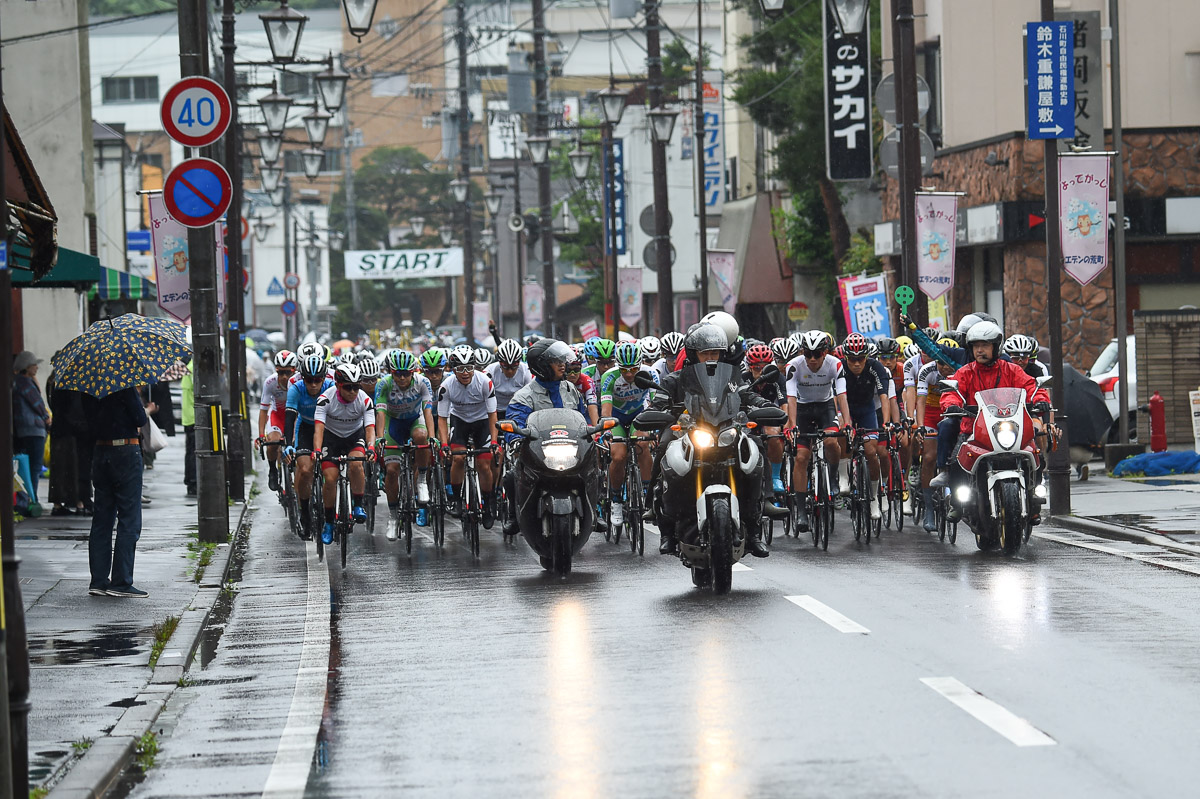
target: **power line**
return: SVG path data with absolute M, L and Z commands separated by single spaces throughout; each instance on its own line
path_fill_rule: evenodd
M 0 47 L 23 42 L 33 41 L 76 32 L 84 30 L 88 30 L 138 19 L 170 13 L 167 9 L 162 10 L 97 20 L 80 25 L 0 40 Z

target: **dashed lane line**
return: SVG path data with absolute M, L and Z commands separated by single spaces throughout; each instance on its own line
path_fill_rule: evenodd
M 805 610 L 834 628 L 843 633 L 860 634 L 866 635 L 870 633 L 869 629 L 857 623 L 830 607 L 810 596 L 804 595 L 784 596 L 789 601 Z
M 1017 746 L 1053 746 L 1057 743 L 1054 739 L 992 700 L 985 697 L 953 677 L 921 677 L 921 682 Z

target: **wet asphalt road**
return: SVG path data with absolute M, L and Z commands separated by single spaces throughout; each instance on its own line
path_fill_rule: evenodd
M 328 673 L 320 675 L 321 694 L 305 698 L 296 687 L 306 637 L 306 593 L 315 563 L 287 533 L 277 508 L 265 503 L 253 526 L 239 592 L 226 627 L 215 630 L 202 665 L 163 713 L 159 765 L 131 789 L 134 796 L 260 795 L 270 779 L 272 796 L 788 797 L 803 796 L 1192 796 L 1200 769 L 1191 753 L 1200 705 L 1199 577 L 1036 538 L 1017 558 L 977 552 L 968 534 L 953 547 L 909 526 L 868 547 L 854 542 L 843 514 L 826 553 L 795 539 L 777 537 L 769 560 L 746 559 L 725 598 L 698 591 L 677 559 L 650 554 L 658 539 L 649 534 L 644 559 L 594 536 L 568 580 L 547 575 L 522 540 L 506 545 L 495 528 L 476 563 L 454 527 L 442 552 L 418 538 L 411 557 L 380 536 L 355 535 L 348 566 L 316 564 L 329 578 Z M 280 766 L 280 735 L 319 727 L 311 768 Z

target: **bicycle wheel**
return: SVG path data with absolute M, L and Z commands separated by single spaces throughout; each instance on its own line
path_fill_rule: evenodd
M 444 544 L 445 533 L 446 499 L 440 464 L 434 463 L 427 472 L 431 485 L 430 489 L 431 497 L 431 512 L 434 531 L 434 542 L 436 547 L 440 549 Z
M 310 532 L 315 540 L 317 549 L 318 559 L 324 561 L 324 546 L 321 535 L 324 522 L 324 513 L 322 480 L 319 470 L 319 464 L 315 464 L 310 499 Z
M 939 541 L 944 541 L 947 533 L 947 522 L 945 512 L 944 498 L 936 497 L 933 499 L 936 524 L 939 536 Z
M 606 542 L 612 540 L 613 530 L 613 526 L 611 523 L 611 483 L 607 463 L 602 463 L 600 467 L 601 477 L 600 492 L 600 504 L 599 513 L 601 518 L 608 522 L 603 533 Z M 603 458 L 600 460 L 607 460 Z
M 889 496 L 889 504 L 895 506 L 894 516 L 895 528 L 898 532 L 904 529 L 904 495 L 906 491 L 904 483 L 903 472 L 898 452 L 892 452 L 892 473 L 895 477 L 892 481 L 892 492 Z
M 636 461 L 635 453 L 631 450 L 626 469 L 626 523 L 631 552 L 637 552 L 639 547 L 639 536 L 644 535 L 644 522 L 642 518 L 644 507 L 644 495 L 642 489 L 640 470 Z M 644 549 L 644 542 L 640 545 Z
M 415 518 L 416 510 L 414 482 L 411 469 L 407 463 L 402 463 L 403 482 L 401 486 L 402 496 L 402 509 L 400 515 L 404 537 L 406 554 L 411 554 L 412 546 L 413 523 Z
M 335 532 L 341 551 L 341 565 L 344 570 L 347 561 L 348 539 L 349 528 L 353 525 L 351 513 L 348 479 L 343 477 L 339 480 L 338 503 Z
M 821 546 L 824 551 L 828 551 L 829 537 L 833 527 L 834 519 L 834 509 L 832 500 L 826 499 L 823 503 L 822 514 L 823 512 L 823 520 L 821 532 Z
M 849 507 L 853 534 L 856 542 L 861 540 L 863 530 L 860 486 L 859 473 L 860 466 L 857 457 L 852 457 L 849 466 L 849 484 L 850 488 Z
M 477 557 L 479 553 L 479 519 L 477 487 L 473 471 L 466 475 L 463 484 L 462 512 L 461 516 L 464 535 L 467 540 L 469 548 L 473 555 Z

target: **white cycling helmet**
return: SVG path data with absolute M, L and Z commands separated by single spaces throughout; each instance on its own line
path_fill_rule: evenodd
M 464 345 L 460 345 L 453 348 L 447 356 L 449 368 L 453 369 L 462 366 L 475 367 L 475 355 L 474 351 L 471 347 Z
M 509 339 L 505 339 L 496 347 L 496 359 L 503 365 L 515 366 L 520 362 L 524 353 L 524 349 L 517 340 Z
M 360 382 L 361 378 L 361 372 L 359 368 L 356 364 L 348 362 L 342 362 L 335 367 L 334 372 L 334 379 L 337 384 L 356 384 Z
M 811 330 L 803 333 L 799 344 L 800 348 L 806 351 L 816 352 L 830 349 L 829 338 L 825 332 L 818 330 Z
M 1004 343 L 1003 348 L 1003 352 L 1011 357 L 1036 357 L 1039 347 L 1035 339 L 1023 334 L 1015 334 L 1007 339 Z
M 922 351 L 918 345 L 913 343 L 906 346 L 903 351 L 903 356 L 906 361 L 911 359 L 920 355 Z
M 274 365 L 277 369 L 281 368 L 290 369 L 297 369 L 299 364 L 299 360 L 296 354 L 287 350 L 281 350 L 274 356 Z
M 641 348 L 643 360 L 652 363 L 658 360 L 662 355 L 662 350 L 660 341 L 657 337 L 651 336 L 647 336 L 639 340 Z

